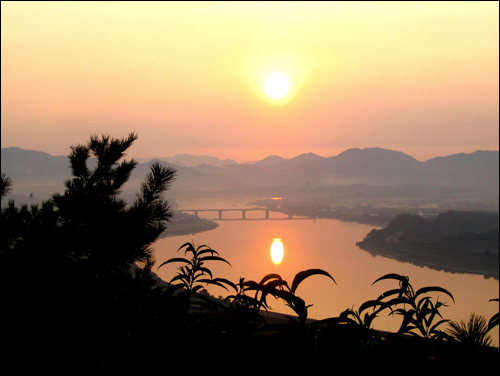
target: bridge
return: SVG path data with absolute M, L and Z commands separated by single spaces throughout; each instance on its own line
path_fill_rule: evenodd
M 262 208 L 253 208 L 245 209 L 234 208 L 230 209 L 177 209 L 176 211 L 183 213 L 194 213 L 195 216 L 199 218 L 199 212 L 218 212 L 218 219 L 209 219 L 212 220 L 235 220 L 235 218 L 223 218 L 223 212 L 241 212 L 241 218 L 236 218 L 240 220 L 277 219 L 310 219 L 310 217 L 306 217 L 294 218 L 292 214 L 288 214 L 288 218 L 270 218 L 269 213 L 273 210 Z M 265 218 L 252 218 L 251 219 L 246 217 L 246 213 L 250 211 L 261 211 L 265 213 Z

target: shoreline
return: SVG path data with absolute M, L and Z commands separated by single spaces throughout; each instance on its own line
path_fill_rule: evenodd
M 481 275 L 486 279 L 492 278 L 499 281 L 499 272 L 498 268 L 490 268 L 482 262 L 474 260 L 474 253 L 460 254 L 452 257 L 418 249 L 412 249 L 407 246 L 389 246 L 368 242 L 364 240 L 356 243 L 359 248 L 370 253 L 374 257 L 379 256 L 393 259 L 398 261 L 412 264 L 421 267 L 427 267 L 434 270 L 452 273 Z
M 220 225 L 212 221 L 198 218 L 192 216 L 193 218 L 186 220 L 172 221 L 167 227 L 167 229 L 160 234 L 159 239 L 164 238 L 178 236 L 189 235 L 193 235 L 197 233 L 208 231 L 215 229 Z

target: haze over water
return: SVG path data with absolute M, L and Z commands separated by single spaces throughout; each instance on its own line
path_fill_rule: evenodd
M 387 273 L 395 273 L 408 276 L 415 290 L 427 286 L 440 286 L 451 292 L 455 298 L 455 305 L 448 296 L 440 296 L 439 300 L 447 302 L 449 306 L 441 309 L 443 318 L 458 321 L 468 319 L 471 313 L 483 314 L 488 320 L 498 309 L 498 304 L 488 300 L 499 296 L 499 282 L 479 275 L 446 273 L 378 256 L 374 257 L 354 244 L 363 239 L 374 226 L 326 219 L 306 220 L 218 221 L 219 227 L 211 231 L 191 235 L 160 239 L 154 245 L 158 265 L 174 255 L 176 250 L 185 242 L 194 241 L 196 245 L 207 245 L 218 251 L 233 266 L 215 262 L 209 265 L 215 277 L 227 278 L 236 283 L 241 278 L 258 281 L 270 273 L 278 273 L 290 283 L 297 272 L 311 268 L 321 268 L 330 273 L 339 285 L 322 276 L 313 276 L 303 282 L 296 292 L 308 304 L 314 304 L 309 310 L 309 318 L 320 319 L 337 316 L 347 308 L 358 309 L 363 302 L 377 298 L 381 293 L 397 286 L 397 281 L 384 281 L 371 286 L 376 279 Z M 283 262 L 276 267 L 271 261 L 270 250 L 272 239 L 278 236 L 282 238 L 285 250 Z M 381 330 L 397 331 L 400 321 L 399 317 L 387 317 L 385 313 L 374 321 L 374 327 Z M 167 281 L 175 275 L 176 266 L 172 264 L 156 271 L 160 277 Z M 273 309 L 282 313 L 293 314 L 287 307 L 271 298 L 270 303 Z M 211 286 L 207 289 L 212 295 L 225 297 L 230 294 L 225 290 Z M 213 203 L 206 206 L 225 208 L 232 207 L 226 203 Z M 498 331 L 493 331 L 494 345 L 498 346 Z M 217 213 L 206 213 L 207 218 L 217 218 Z M 263 213 L 254 213 L 254 218 L 264 218 Z M 233 218 L 241 218 L 241 213 L 235 213 Z

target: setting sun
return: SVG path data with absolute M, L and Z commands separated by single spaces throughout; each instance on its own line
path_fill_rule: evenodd
M 282 74 L 278 73 L 272 73 L 266 78 L 265 85 L 265 89 L 267 94 L 271 97 L 277 99 L 283 98 L 287 93 L 289 91 L 290 85 L 288 78 Z

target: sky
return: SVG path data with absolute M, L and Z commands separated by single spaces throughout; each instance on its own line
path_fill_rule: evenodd
M 171 156 L 182 153 L 230 158 L 240 162 L 260 160 L 273 153 L 288 159 L 309 151 L 329 158 L 349 148 L 381 147 L 404 152 L 421 161 L 437 156 L 499 149 L 499 2 L 242 2 L 57 2 L 1 1 L 1 148 L 14 146 L 56 155 L 68 155 L 70 145 L 86 143 L 91 134 L 106 134 L 120 138 L 135 130 L 140 136 L 127 155 L 138 158 Z M 282 99 L 274 99 L 266 93 L 264 85 L 267 75 L 278 72 L 288 78 L 290 89 Z

